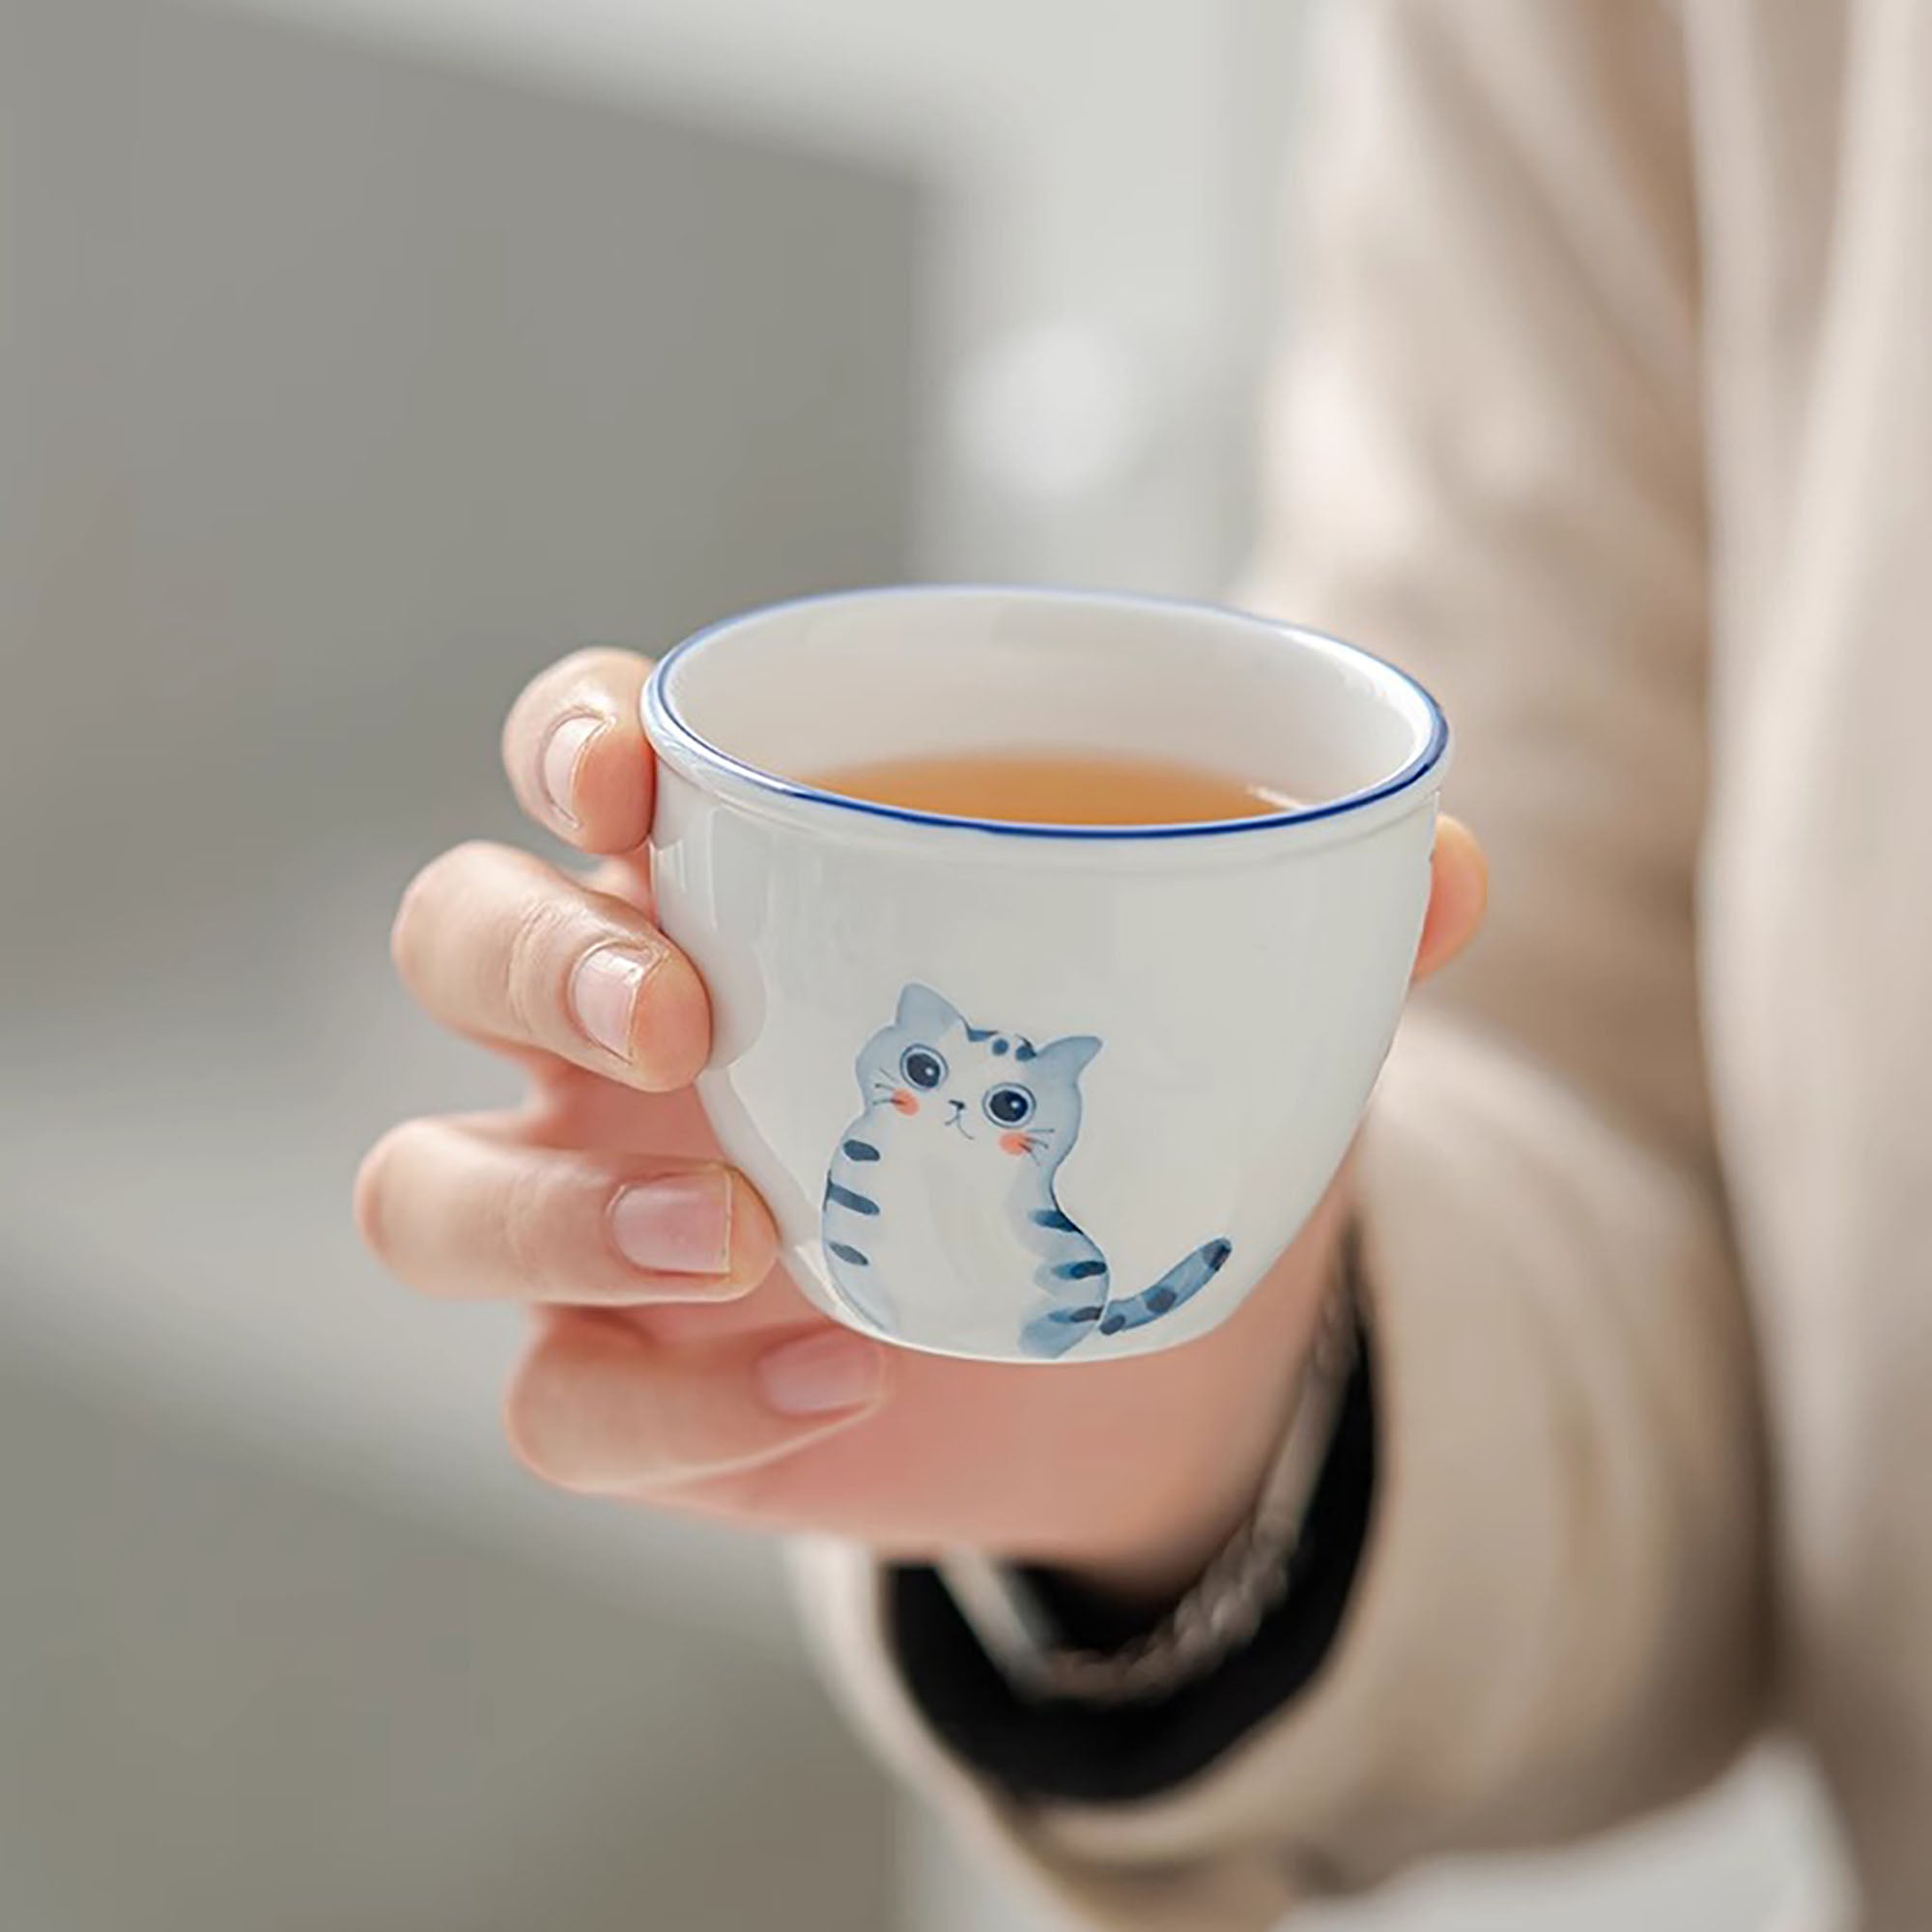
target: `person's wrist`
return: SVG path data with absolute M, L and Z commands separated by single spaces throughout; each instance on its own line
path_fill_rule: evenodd
M 1071 1590 L 1101 1605 L 1151 1621 L 1185 1594 L 1253 1506 L 1280 1423 L 1229 1460 L 1227 1484 L 1201 1497 L 1172 1522 L 1155 1524 L 1122 1547 L 1069 1562 L 1047 1565 Z
M 1074 1594 L 1101 1607 L 1152 1621 L 1182 1597 L 1251 1512 L 1283 1437 L 1283 1394 L 1296 1385 L 1320 1329 L 1353 1198 L 1345 1179 L 1336 1183 L 1297 1238 L 1239 1310 L 1218 1330 L 1190 1348 L 1221 1348 L 1229 1363 L 1225 1398 L 1204 1436 L 1210 1453 L 1196 1465 L 1180 1457 L 1185 1481 L 1169 1485 L 1153 1478 L 1152 1463 L 1179 1447 L 1157 1439 L 1158 1418 L 1150 1417 L 1149 1468 L 1135 1472 L 1148 1507 L 1104 1545 L 1042 1563 Z
M 1334 1249 L 1315 1337 L 1282 1404 L 1282 1429 L 1251 1505 L 1182 1590 L 1153 1609 L 1094 1590 L 1051 1570 L 1005 1567 L 961 1553 L 938 1566 L 952 1600 L 1007 1682 L 1024 1696 L 1114 1707 L 1145 1699 L 1165 1699 L 1213 1674 L 1255 1640 L 1297 1583 L 1319 1574 L 1322 1537 L 1311 1556 L 1304 1547 L 1307 1522 L 1335 1477 L 1337 1447 L 1365 1382 L 1355 1242 L 1350 1238 Z

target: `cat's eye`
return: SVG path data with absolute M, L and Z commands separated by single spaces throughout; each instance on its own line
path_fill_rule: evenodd
M 995 1087 L 986 1094 L 983 1103 L 988 1118 L 1003 1127 L 1012 1127 L 1023 1123 L 1034 1113 L 1035 1101 L 1031 1091 L 1021 1086 L 1009 1084 Z
M 923 1046 L 912 1046 L 901 1055 L 900 1069 L 903 1076 L 912 1086 L 928 1091 L 938 1087 L 946 1077 L 947 1067 L 944 1059 L 934 1050 Z

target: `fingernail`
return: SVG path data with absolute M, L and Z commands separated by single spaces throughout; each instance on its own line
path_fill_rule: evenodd
M 854 1334 L 831 1331 L 782 1345 L 760 1358 L 756 1370 L 767 1403 L 781 1414 L 803 1416 L 868 1406 L 879 1398 L 883 1383 L 883 1357 L 880 1346 Z
M 581 823 L 575 808 L 576 776 L 588 746 L 605 729 L 605 721 L 594 716 L 578 715 L 564 718 L 552 730 L 544 746 L 540 762 L 541 788 L 554 812 L 572 829 Z
M 620 1253 L 635 1265 L 647 1270 L 702 1275 L 723 1275 L 727 1273 L 730 1233 L 730 1182 L 724 1172 L 713 1169 L 671 1176 L 628 1185 L 616 1195 L 611 1210 L 612 1235 Z
M 573 972 L 569 992 L 570 1004 L 579 1027 L 593 1043 L 620 1058 L 630 1059 L 637 1001 L 646 979 L 663 954 L 605 945 L 584 955 Z

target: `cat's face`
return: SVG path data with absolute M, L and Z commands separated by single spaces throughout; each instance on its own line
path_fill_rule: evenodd
M 1091 1037 L 1070 1037 L 1039 1048 L 1020 1034 L 972 1027 L 950 1003 L 923 986 L 910 985 L 902 992 L 895 1021 L 868 1039 L 857 1062 L 860 1086 L 867 1107 L 891 1106 L 910 1131 L 939 1136 L 965 1160 L 1054 1167 L 1070 1151 L 1080 1123 L 1079 1075 L 1101 1044 Z

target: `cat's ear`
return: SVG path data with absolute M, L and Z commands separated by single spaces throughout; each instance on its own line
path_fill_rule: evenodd
M 1076 1078 L 1100 1051 L 1102 1043 L 1098 1037 L 1090 1036 L 1073 1036 L 1057 1039 L 1039 1051 L 1038 1058 L 1064 1068 L 1069 1078 Z
M 915 982 L 905 986 L 899 997 L 895 1018 L 895 1025 L 932 1038 L 963 1023 L 962 1017 L 951 1004 L 931 989 Z

